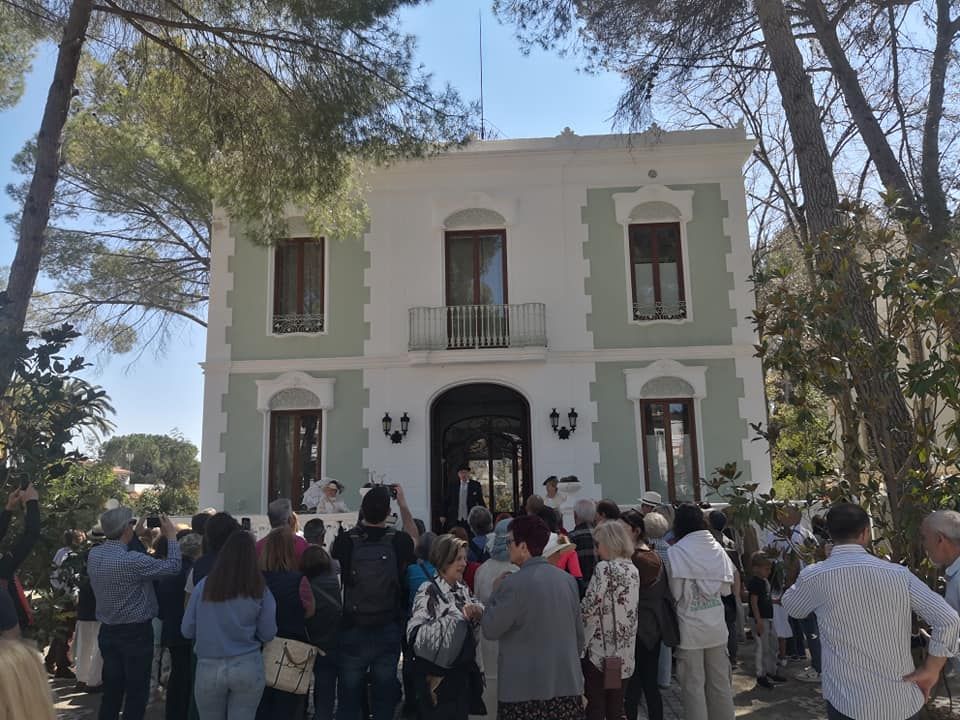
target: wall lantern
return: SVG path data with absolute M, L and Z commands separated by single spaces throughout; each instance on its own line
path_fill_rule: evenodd
M 391 433 L 393 421 L 388 411 L 383 417 L 382 422 L 382 428 L 385 436 L 389 437 L 394 444 L 400 444 L 408 432 L 410 419 L 405 411 L 400 418 L 400 429 L 392 432 Z
M 573 407 L 567 415 L 568 418 L 569 428 L 565 426 L 560 427 L 560 416 L 556 408 L 553 409 L 549 416 L 552 429 L 560 439 L 568 439 L 572 433 L 576 430 L 578 414 Z

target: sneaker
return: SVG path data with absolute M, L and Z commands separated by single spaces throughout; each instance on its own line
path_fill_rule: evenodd
M 783 683 L 787 682 L 787 678 L 781 675 L 777 674 L 769 674 L 765 677 L 770 681 L 777 683 Z
M 757 687 L 762 687 L 770 690 L 774 689 L 774 685 L 772 681 L 767 677 L 757 677 Z
M 796 675 L 795 679 L 802 682 L 813 683 L 818 683 L 821 679 L 820 674 L 811 667 L 808 667 Z

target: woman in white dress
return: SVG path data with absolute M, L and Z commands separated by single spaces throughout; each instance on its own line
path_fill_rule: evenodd
M 543 485 L 546 489 L 546 493 L 543 499 L 544 505 L 559 510 L 563 505 L 567 499 L 566 495 L 558 491 L 559 481 L 557 476 L 550 476 L 544 481 Z

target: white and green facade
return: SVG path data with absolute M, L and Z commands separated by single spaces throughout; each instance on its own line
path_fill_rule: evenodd
M 552 475 L 577 475 L 581 495 L 633 504 L 646 488 L 679 500 L 699 496 L 699 480 L 723 463 L 737 462 L 744 479 L 770 486 L 767 447 L 754 439 L 748 424 L 766 420 L 761 367 L 754 355 L 749 245 L 742 167 L 753 145 L 741 129 L 620 136 L 577 136 L 567 130 L 556 138 L 478 142 L 465 149 L 381 170 L 370 182 L 368 232 L 361 238 L 311 238 L 302 217 L 289 216 L 290 238 L 269 246 L 252 242 L 249 231 L 218 211 L 214 225 L 205 386 L 201 502 L 241 514 L 260 514 L 274 495 L 299 495 L 311 478 L 334 477 L 346 485 L 347 504 L 358 505 L 358 489 L 371 475 L 402 484 L 416 516 L 437 519 L 442 485 L 467 461 L 501 509 L 508 509 Z M 384 415 L 392 419 L 389 437 L 384 431 Z M 576 430 L 567 430 L 574 411 Z

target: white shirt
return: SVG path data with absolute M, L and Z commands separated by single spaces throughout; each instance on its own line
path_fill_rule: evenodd
M 812 612 L 817 613 L 822 651 L 822 688 L 824 698 L 841 713 L 850 717 L 874 720 L 903 720 L 916 714 L 924 704 L 922 692 L 915 684 L 904 682 L 902 678 L 915 670 L 910 650 L 912 612 L 916 613 L 931 626 L 930 654 L 942 657 L 955 656 L 960 648 L 960 617 L 947 603 L 907 569 L 872 556 L 861 545 L 837 545 L 828 560 L 809 566 L 801 572 L 796 582 L 782 597 L 781 604 L 794 618 L 804 618 Z
M 735 569 L 727 554 L 708 530 L 690 533 L 668 549 L 667 554 L 670 571 L 670 587 L 675 599 L 680 631 L 680 643 L 678 647 L 682 649 L 703 649 L 726 645 L 728 634 L 721 597 L 731 593 Z
M 543 499 L 545 506 L 555 509 L 560 509 L 566 501 L 567 497 L 565 494 L 559 492 L 552 498 L 545 496 Z
M 467 499 L 469 480 L 464 481 L 460 481 L 459 498 L 458 512 L 459 514 L 458 520 L 462 521 L 466 521 L 468 518 Z

